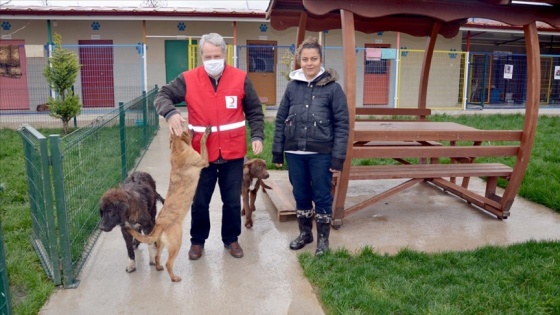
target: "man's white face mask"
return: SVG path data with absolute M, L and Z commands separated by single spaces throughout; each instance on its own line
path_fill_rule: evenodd
M 208 75 L 215 77 L 221 74 L 224 69 L 224 59 L 214 59 L 212 60 L 207 60 L 203 62 L 204 68 Z

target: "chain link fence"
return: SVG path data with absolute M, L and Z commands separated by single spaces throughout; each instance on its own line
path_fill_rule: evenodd
M 112 44 L 101 41 L 85 41 L 79 45 L 62 45 L 63 48 L 77 55 L 81 66 L 73 89 L 74 93 L 80 96 L 80 100 L 83 105 L 81 112 L 69 123 L 74 129 L 83 127 L 97 117 L 108 113 L 118 108 L 118 100 L 130 100 L 138 96 L 142 91 L 148 89 L 144 85 L 144 71 L 141 46 L 128 44 Z M 48 64 L 48 58 L 51 48 L 47 45 L 26 45 L 20 44 L 19 49 L 19 61 L 22 71 L 19 77 L 0 77 L 0 82 L 3 87 L 0 96 L 0 128 L 18 129 L 22 123 L 28 123 L 37 128 L 62 128 L 62 123 L 60 119 L 50 116 L 47 104 L 49 96 L 54 96 L 43 74 L 43 70 Z
M 159 120 L 153 104 L 158 87 L 129 102 L 119 104 L 119 108 L 97 118 L 86 125 L 63 137 L 56 135 L 44 136 L 30 125 L 23 125 L 20 130 L 24 144 L 29 196 L 32 211 L 33 229 L 32 241 L 47 274 L 55 284 L 62 284 L 66 287 L 76 287 L 79 282 L 77 278 L 100 233 L 96 228 L 100 218 L 98 208 L 99 197 L 109 188 L 117 186 L 137 164 L 139 159 L 153 138 L 159 126 Z
M 453 110 L 489 108 L 524 108 L 526 99 L 527 73 L 526 55 L 517 54 L 464 52 L 453 50 L 436 50 L 433 55 L 428 86 L 427 108 L 438 110 Z M 356 106 L 366 106 L 412 108 L 417 107 L 420 75 L 424 56 L 424 50 L 363 47 L 355 49 L 356 57 Z M 267 108 L 276 109 L 289 81 L 288 75 L 293 67 L 295 46 L 246 45 L 237 47 L 237 63 L 239 68 L 247 72 L 260 97 L 264 96 Z M 541 106 L 560 106 L 560 55 L 541 55 L 541 91 L 540 96 Z M 342 47 L 334 46 L 325 46 L 323 50 L 323 65 L 338 72 L 340 85 L 344 85 L 343 69 L 344 57 Z

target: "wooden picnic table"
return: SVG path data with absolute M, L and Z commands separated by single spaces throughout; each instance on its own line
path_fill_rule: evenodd
M 481 130 L 453 122 L 434 122 L 426 120 L 412 121 L 401 121 L 381 120 L 379 121 L 355 121 L 352 151 L 347 154 L 353 158 L 389 158 L 400 162 L 395 165 L 351 166 L 349 170 L 345 170 L 333 180 L 334 194 L 334 204 L 343 204 L 347 195 L 338 193 L 338 189 L 347 190 L 348 180 L 403 179 L 410 179 L 383 193 L 373 195 L 366 201 L 346 209 L 342 208 L 334 209 L 334 227 L 340 227 L 342 218 L 418 183 L 424 181 L 428 181 L 494 214 L 500 218 L 507 218 L 509 212 L 501 202 L 502 198 L 496 195 L 497 178 L 509 179 L 514 169 L 501 163 L 476 163 L 477 157 L 508 156 L 517 156 L 520 145 L 511 142 L 520 142 L 522 134 L 521 130 Z M 488 178 L 485 194 L 481 195 L 469 189 L 469 178 L 479 176 Z M 460 185 L 456 184 L 456 177 L 464 178 Z M 347 175 L 347 181 L 341 181 L 337 178 Z M 493 141 L 501 141 L 500 145 Z M 463 142 L 457 146 L 458 141 Z

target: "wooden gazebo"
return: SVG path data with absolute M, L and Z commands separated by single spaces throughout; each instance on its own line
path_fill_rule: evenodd
M 346 93 L 350 114 L 350 137 L 348 147 L 348 156 L 343 170 L 338 177 L 334 191 L 333 226 L 340 227 L 344 216 L 350 214 L 422 181 L 428 181 L 503 219 L 509 217 L 509 210 L 519 189 L 529 160 L 537 126 L 540 88 L 540 52 L 536 21 L 544 22 L 556 28 L 560 28 L 560 0 L 524 1 L 525 5 L 509 0 L 276 0 L 271 1 L 266 13 L 272 27 L 278 30 L 297 27 L 296 46 L 303 41 L 307 31 L 316 32 L 335 29 L 342 29 L 344 82 L 343 87 Z M 450 123 L 429 123 L 422 119 L 429 111 L 426 105 L 430 68 L 437 35 L 451 38 L 457 35 L 461 26 L 471 17 L 491 19 L 515 26 L 522 26 L 525 36 L 527 63 L 527 99 L 523 130 L 481 130 Z M 415 122 L 393 124 L 355 121 L 356 114 L 373 114 L 356 105 L 356 70 L 355 31 L 370 33 L 382 31 L 394 31 L 427 38 L 422 70 L 418 79 L 419 89 L 417 108 L 419 120 Z M 409 181 L 350 208 L 344 209 L 349 180 L 356 179 L 379 179 L 400 177 Z M 351 158 L 392 158 L 403 163 L 396 166 L 351 167 Z M 482 156 L 516 156 L 516 161 L 513 169 L 498 163 L 477 163 L 476 158 Z M 487 180 L 486 192 L 482 195 L 467 189 L 470 176 L 485 176 Z M 501 197 L 496 194 L 496 178 L 504 178 L 509 182 Z M 484 145 L 491 141 L 515 141 L 519 145 Z M 439 157 L 451 158 L 452 164 L 438 164 Z M 471 146 L 455 146 L 456 141 L 471 141 Z M 418 164 L 409 164 L 405 158 L 418 157 Z M 455 183 L 455 177 L 463 177 L 461 185 Z M 413 111 L 395 111 L 394 114 L 409 114 Z M 379 114 L 390 114 L 390 109 L 383 109 Z M 448 143 L 442 146 L 438 141 Z

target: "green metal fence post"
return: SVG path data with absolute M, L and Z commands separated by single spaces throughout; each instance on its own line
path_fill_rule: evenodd
M 155 130 L 159 129 L 159 119 L 157 109 L 155 109 L 155 96 L 154 99 L 153 103 L 154 107 L 154 111 L 155 125 Z M 157 85 L 155 85 L 155 94 L 156 96 L 159 90 L 159 89 Z
M 126 178 L 128 173 L 127 168 L 126 144 L 126 129 L 125 131 L 126 126 L 125 119 L 124 104 L 123 102 L 119 102 L 119 119 L 120 133 L 121 155 L 121 178 L 123 182 Z
M 143 144 L 142 148 L 147 149 L 148 143 L 148 129 L 149 125 L 148 118 L 148 100 L 146 91 L 142 91 L 143 103 L 143 123 L 144 121 L 143 128 L 143 137 L 142 142 L 143 140 Z
M 57 285 L 61 284 L 61 274 L 59 266 L 58 245 L 56 234 L 56 228 L 53 204 L 53 196 L 51 180 L 51 171 L 50 167 L 47 143 L 47 139 L 44 137 L 39 141 L 40 147 L 41 166 L 43 182 L 44 202 L 44 212 L 46 221 L 47 235 L 48 240 L 47 249 L 52 262 L 52 273 L 54 284 Z
M 12 310 L 10 292 L 10 288 L 8 279 L 7 266 L 5 258 L 4 241 L 1 228 L 1 222 L 0 224 L 0 279 L 1 277 L 0 286 L 0 314 L 10 315 L 12 314 Z
M 57 285 L 61 284 L 61 280 L 56 232 L 56 227 L 53 210 L 52 190 L 50 176 L 50 168 L 48 156 L 47 139 L 39 132 L 28 124 L 24 124 L 20 130 L 24 145 L 25 160 L 30 208 L 32 217 L 32 223 L 33 233 L 31 241 L 48 276 Z
M 12 315 L 12 310 L 10 292 L 10 288 L 8 278 L 7 265 L 5 257 L 4 242 L 2 228 L 1 219 L 0 222 L 0 314 Z M 2 196 L 4 188 L 3 186 L 0 186 L 0 207 L 2 204 Z
M 53 172 L 54 189 L 55 193 L 55 199 L 58 223 L 58 232 L 62 265 L 63 281 L 64 287 L 69 288 L 77 287 L 78 283 L 74 276 L 72 263 L 72 259 L 70 239 L 70 234 L 68 222 L 68 210 L 66 206 L 66 200 L 64 182 L 64 173 L 62 163 L 63 157 L 61 151 L 61 140 L 59 135 L 50 135 L 49 139 Z
M 24 152 L 27 178 L 27 182 L 28 192 L 29 196 L 39 196 L 39 190 L 35 182 L 42 183 L 37 177 L 34 171 L 32 155 L 33 148 L 25 136 L 24 139 Z M 43 212 L 43 209 L 37 208 L 42 205 L 36 203 L 31 197 L 30 200 L 30 208 L 32 215 Z M 32 224 L 33 232 L 36 235 L 40 233 L 41 229 L 35 220 L 32 220 Z M 22 130 L 27 130 L 28 126 L 29 125 L 25 124 L 22 126 Z

